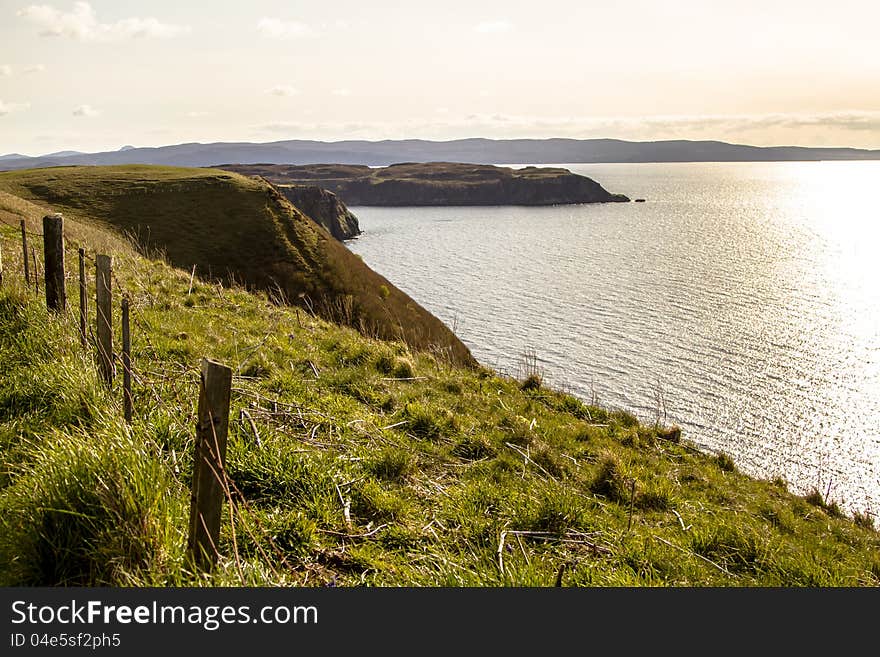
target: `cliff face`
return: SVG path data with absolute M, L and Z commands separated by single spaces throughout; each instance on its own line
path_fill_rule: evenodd
M 340 200 L 336 194 L 320 187 L 314 186 L 284 186 L 278 188 L 289 201 L 311 219 L 325 228 L 337 239 L 341 241 L 355 237 L 361 233 L 357 219 Z
M 557 175 L 537 177 L 515 176 L 488 177 L 475 181 L 441 181 L 417 178 L 360 179 L 339 183 L 336 191 L 350 205 L 402 206 L 444 206 L 515 205 L 529 206 L 629 201 L 627 197 L 610 193 L 592 179 L 566 172 Z
M 251 175 L 260 175 L 277 185 L 315 185 L 334 192 L 348 205 L 385 206 L 475 205 L 546 205 L 629 201 L 629 197 L 608 192 L 596 181 L 562 168 L 527 167 L 518 169 L 497 166 L 439 162 L 397 164 L 382 168 L 352 165 L 225 165 L 221 168 Z

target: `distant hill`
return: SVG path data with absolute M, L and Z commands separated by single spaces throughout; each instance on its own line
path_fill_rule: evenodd
M 425 163 L 406 163 L 377 168 L 360 165 L 275 165 L 269 164 L 247 165 L 222 165 L 218 167 L 247 175 L 259 175 L 275 184 L 296 204 L 296 197 L 288 196 L 304 185 L 315 185 L 333 192 L 349 205 L 384 206 L 418 206 L 543 205 L 581 203 L 626 202 L 631 199 L 623 195 L 610 193 L 591 178 L 575 174 L 565 168 L 529 167 L 517 169 L 487 165 L 440 162 Z
M 73 156 L 86 155 L 85 153 L 79 151 L 69 150 L 60 151 L 51 153 L 41 156 L 46 158 L 57 157 L 64 158 Z
M 264 181 L 224 171 L 134 165 L 110 167 L 69 167 L 0 173 L 0 191 L 46 206 L 79 221 L 114 228 L 117 234 L 130 235 L 144 250 L 163 252 L 173 266 L 188 269 L 196 265 L 200 277 L 239 282 L 308 308 L 327 319 L 353 326 L 366 334 L 386 339 L 401 339 L 414 348 L 435 351 L 459 363 L 476 364 L 469 351 L 443 323 L 376 272 L 281 195 L 276 188 Z
M 324 142 L 307 140 L 293 140 L 264 143 L 190 143 L 151 148 L 138 148 L 100 153 L 1 159 L 0 169 L 14 169 L 69 165 L 154 164 L 199 167 L 228 163 L 251 164 L 261 163 L 282 164 L 357 164 L 381 166 L 404 162 L 460 162 L 490 164 L 537 164 L 560 163 L 758 161 L 879 160 L 880 151 L 848 148 L 766 147 L 731 144 L 718 141 L 670 141 L 636 142 L 611 139 L 531 139 L 497 140 L 473 138 L 447 141 L 405 140 Z

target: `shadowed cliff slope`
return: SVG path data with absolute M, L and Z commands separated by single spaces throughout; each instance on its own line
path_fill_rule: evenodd
M 266 290 L 329 319 L 357 327 L 361 332 L 388 339 L 402 339 L 415 348 L 440 352 L 457 362 L 474 364 L 471 354 L 449 328 L 362 261 L 264 181 L 218 170 L 133 165 L 110 167 L 66 167 L 0 173 L 0 189 L 36 202 L 78 220 L 112 226 L 116 231 L 132 236 L 143 250 L 164 252 L 171 265 L 189 269 L 195 264 L 200 277 L 243 283 L 252 288 Z
M 295 206 L 309 217 L 324 227 L 338 240 L 352 239 L 361 233 L 357 218 L 334 193 L 320 187 L 311 185 L 288 185 L 279 187 L 279 191 Z

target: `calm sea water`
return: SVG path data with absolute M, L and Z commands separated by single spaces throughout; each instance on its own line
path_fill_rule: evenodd
M 817 488 L 848 510 L 880 513 L 880 209 L 880 162 L 742 163 L 564 165 L 642 203 L 526 207 L 353 208 L 365 233 L 347 245 L 364 260 L 452 327 L 482 364 L 516 376 L 523 371 L 524 355 L 534 354 L 549 384 L 605 406 L 627 409 L 648 422 L 660 418 L 682 425 L 686 438 L 707 450 L 727 452 L 744 472 L 763 477 L 783 476 L 798 493 Z

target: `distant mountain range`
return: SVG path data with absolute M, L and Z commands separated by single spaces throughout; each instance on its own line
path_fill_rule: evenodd
M 880 151 L 850 148 L 765 147 L 731 144 L 718 141 L 689 141 L 685 140 L 638 142 L 609 139 L 529 139 L 499 140 L 473 138 L 448 141 L 404 140 L 362 141 L 355 140 L 328 142 L 305 140 L 292 140 L 263 143 L 190 143 L 151 148 L 134 148 L 127 146 L 119 150 L 99 153 L 65 153 L 34 157 L 12 155 L 0 156 L 0 169 L 15 169 L 70 165 L 152 164 L 204 167 L 225 163 L 254 164 L 358 164 L 381 166 L 405 162 L 462 162 L 482 164 L 615 163 L 661 162 L 798 161 L 843 160 L 880 160 Z

